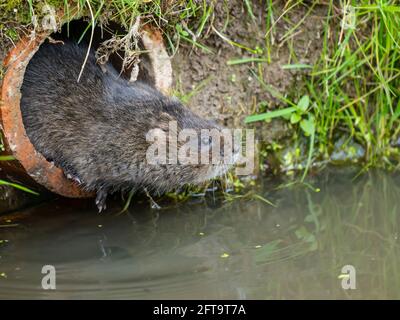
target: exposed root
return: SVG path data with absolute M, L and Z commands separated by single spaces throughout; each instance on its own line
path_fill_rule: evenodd
M 126 70 L 131 69 L 131 72 L 129 82 L 136 82 L 139 72 L 139 65 L 140 61 L 139 57 L 141 52 L 138 43 L 140 36 L 139 28 L 140 26 L 140 16 L 138 16 L 134 24 L 130 28 L 128 32 L 125 36 L 121 37 L 115 35 L 110 39 L 103 42 L 99 47 L 96 52 L 96 56 L 97 62 L 101 65 L 106 64 L 109 60 L 111 54 L 117 54 L 121 58 L 122 62 L 122 66 L 121 73 Z M 124 56 L 121 56 L 121 51 Z

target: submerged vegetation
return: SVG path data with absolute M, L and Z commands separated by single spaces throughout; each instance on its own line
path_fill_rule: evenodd
M 400 76 L 400 5 L 395 0 L 328 0 L 312 1 L 300 0 L 278 1 L 244 0 L 242 4 L 246 20 L 263 26 L 263 37 L 254 41 L 254 46 L 241 39 L 230 39 L 225 32 L 230 22 L 229 9 L 226 15 L 223 30 L 214 26 L 216 0 L 137 0 L 115 1 L 91 0 L 50 0 L 46 1 L 0 0 L 0 37 L 11 42 L 15 41 L 22 29 L 35 27 L 37 22 L 48 14 L 48 6 L 55 8 L 56 12 L 62 11 L 64 15 L 58 23 L 83 16 L 89 17 L 98 24 L 114 21 L 129 29 L 140 15 L 143 23 L 153 23 L 163 30 L 171 55 L 183 44 L 211 55 L 216 53 L 202 41 L 211 34 L 241 50 L 243 56 L 225 61 L 228 66 L 248 65 L 252 77 L 265 90 L 278 101 L 277 105 L 270 106 L 269 101 L 258 101 L 255 107 L 249 102 L 247 116 L 241 124 L 268 126 L 279 118 L 292 130 L 289 138 L 261 144 L 260 156 L 265 160 L 260 162 L 262 170 L 272 153 L 286 172 L 302 169 L 303 181 L 312 165 L 333 162 L 359 162 L 365 167 L 378 166 L 393 169 L 398 167 L 400 152 Z M 285 21 L 289 27 L 279 39 L 279 44 L 293 49 L 297 34 L 318 9 L 318 18 L 324 24 L 319 38 L 323 46 L 313 64 L 306 63 L 291 49 L 287 63 L 281 66 L 282 70 L 301 71 L 301 83 L 287 92 L 281 92 L 266 80 L 265 74 L 272 60 L 272 53 L 276 44 L 276 29 L 279 21 Z M 305 13 L 300 19 L 292 22 L 291 14 L 301 8 Z M 197 92 L 181 94 L 184 99 L 188 99 Z M 224 1 L 224 6 L 229 7 L 229 1 Z M 206 81 L 198 86 L 209 85 Z M 261 6 L 263 13 L 257 11 Z

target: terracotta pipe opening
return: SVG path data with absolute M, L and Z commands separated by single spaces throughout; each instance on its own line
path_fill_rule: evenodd
M 16 160 L 1 163 L 3 171 L 9 179 L 16 181 L 36 190 L 46 189 L 66 197 L 92 197 L 91 193 L 84 192 L 76 182 L 67 178 L 62 170 L 47 160 L 37 151 L 30 141 L 24 129 L 20 107 L 21 94 L 20 89 L 23 82 L 25 70 L 30 60 L 37 51 L 42 43 L 50 36 L 53 40 L 61 40 L 66 36 L 74 38 L 79 37 L 87 27 L 87 22 L 81 21 L 75 21 L 63 26 L 61 33 L 56 34 L 44 33 L 37 34 L 33 37 L 24 37 L 20 39 L 8 54 L 4 62 L 6 70 L 1 87 L 1 101 L 0 116 L 5 150 L 2 155 L 12 155 Z M 159 31 L 149 27 L 144 27 L 141 33 L 140 45 L 147 53 L 140 56 L 139 72 L 138 79 L 152 82 L 157 88 L 165 93 L 169 91 L 172 81 L 172 70 L 170 61 L 163 44 L 162 37 Z M 95 50 L 102 41 L 110 38 L 114 32 L 123 31 L 118 25 L 112 25 L 107 29 L 96 28 L 95 36 L 93 40 Z M 117 70 L 121 69 L 121 59 L 115 55 L 110 57 L 110 61 Z M 90 29 L 85 36 L 90 36 Z M 130 73 L 127 69 L 125 76 Z

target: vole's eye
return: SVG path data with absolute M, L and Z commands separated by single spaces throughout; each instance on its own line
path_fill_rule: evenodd
M 210 145 L 212 141 L 212 138 L 210 137 L 204 137 L 201 139 L 201 143 L 204 145 Z

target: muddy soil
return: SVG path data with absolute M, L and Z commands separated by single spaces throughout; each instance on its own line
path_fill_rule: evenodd
M 302 81 L 305 70 L 282 70 L 283 65 L 298 63 L 313 65 L 319 57 L 322 47 L 321 37 L 324 19 L 327 10 L 325 6 L 316 6 L 314 10 L 295 31 L 293 36 L 289 40 L 283 41 L 282 39 L 286 32 L 301 21 L 308 11 L 304 6 L 298 6 L 285 15 L 284 19 L 277 20 L 272 33 L 275 42 L 271 48 L 271 63 L 249 63 L 229 66 L 227 62 L 232 59 L 254 56 L 249 52 L 232 45 L 225 41 L 210 27 L 207 36 L 200 42 L 212 50 L 214 54 L 207 53 L 196 47 L 183 45 L 173 59 L 173 65 L 178 89 L 187 94 L 201 84 L 205 84 L 202 89 L 192 96 L 189 102 L 189 106 L 204 116 L 216 119 L 231 127 L 242 127 L 244 117 L 250 114 L 258 112 L 260 103 L 266 103 L 268 109 L 275 109 L 280 102 L 264 89 L 251 71 L 252 70 L 258 75 L 258 69 L 262 71 L 263 81 L 268 85 L 272 85 L 283 95 L 300 95 L 303 86 Z M 243 1 L 237 0 L 230 0 L 227 6 L 220 0 L 216 5 L 212 24 L 216 30 L 231 40 L 253 49 L 257 47 L 261 48 L 265 51 L 265 41 L 267 12 L 265 2 L 252 0 L 255 20 L 250 17 Z M 277 121 L 267 125 L 263 124 L 262 129 L 257 131 L 261 134 L 261 139 L 269 141 L 280 138 L 287 132 L 284 122 Z M 285 1 L 275 1 L 273 14 L 276 21 L 281 15 L 285 8 Z M 293 60 L 294 55 L 298 60 Z M 265 52 L 262 56 L 267 57 Z

